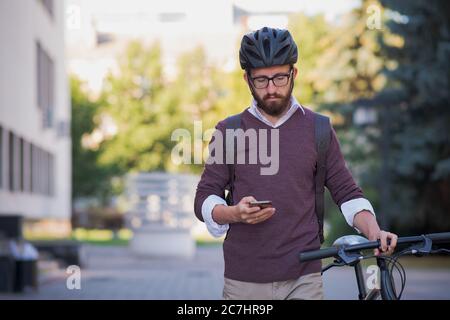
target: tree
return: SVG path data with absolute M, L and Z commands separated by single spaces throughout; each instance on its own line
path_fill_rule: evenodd
M 222 108 L 218 101 L 223 85 L 222 81 L 225 77 L 222 72 L 208 64 L 205 53 L 200 47 L 181 55 L 178 60 L 176 77 L 172 80 L 166 79 L 163 73 L 160 48 L 158 43 L 146 48 L 142 43 L 133 42 L 128 47 L 125 55 L 119 59 L 119 74 L 109 74 L 103 93 L 105 104 L 101 112 L 112 116 L 118 128 L 117 133 L 113 138 L 102 143 L 101 162 L 115 167 L 121 175 L 131 171 L 142 171 L 201 172 L 202 165 L 183 164 L 179 165 L 174 164 L 171 157 L 173 148 L 180 142 L 172 140 L 172 135 L 176 129 L 187 130 L 190 134 L 191 164 L 194 160 L 194 139 L 203 140 L 203 131 L 198 134 L 194 129 L 194 121 L 202 121 L 202 129 L 205 130 L 212 126 Z
M 105 103 L 100 112 L 110 115 L 113 119 L 117 127 L 117 133 L 110 139 L 103 142 L 100 159 L 100 163 L 113 166 L 120 175 L 132 171 L 164 170 L 170 154 L 168 150 L 170 146 L 170 135 L 173 122 L 170 116 L 176 111 L 170 101 L 164 105 L 160 100 L 165 84 L 162 73 L 161 52 L 159 45 L 155 44 L 148 48 L 137 42 L 132 42 L 128 47 L 124 56 L 119 58 L 119 74 L 110 73 L 107 77 L 102 96 Z
M 380 46 L 377 40 L 380 30 L 368 28 L 367 23 L 368 16 L 367 11 L 368 7 L 376 2 L 363 1 L 360 7 L 356 8 L 344 16 L 341 22 L 327 24 L 322 16 L 308 18 L 300 15 L 295 17 L 290 24 L 299 47 L 300 83 L 301 81 L 300 94 L 317 110 L 331 117 L 333 125 L 337 132 L 344 156 L 355 178 L 364 191 L 365 195 L 377 209 L 379 202 L 377 187 L 380 181 L 379 177 L 380 157 L 377 144 L 380 130 L 374 126 L 368 127 L 357 126 L 353 121 L 354 115 L 358 108 L 357 100 L 364 99 L 370 99 L 383 89 L 386 80 L 382 72 L 385 60 L 380 53 Z M 327 238 L 332 239 L 352 231 L 346 224 L 336 207 L 332 204 L 331 197 L 327 196 L 327 221 L 331 226 Z
M 183 53 L 178 59 L 177 64 L 177 75 L 174 81 L 167 85 L 168 90 L 165 91 L 165 98 L 171 101 L 173 105 L 177 107 L 178 112 L 176 116 L 179 117 L 178 128 L 183 128 L 189 130 L 191 137 L 191 148 L 193 152 L 201 152 L 201 150 L 194 150 L 194 139 L 200 140 L 204 149 L 209 141 L 204 140 L 204 134 L 207 129 L 211 129 L 228 111 L 221 101 L 228 76 L 222 72 L 219 68 L 209 63 L 205 52 L 202 47 L 196 47 L 191 51 Z M 168 166 L 172 171 L 200 173 L 203 171 L 203 164 L 195 164 L 192 157 L 192 165 L 188 165 Z M 196 132 L 194 129 L 194 121 L 201 121 L 202 132 Z
M 99 150 L 85 147 L 82 142 L 84 137 L 92 133 L 96 126 L 95 120 L 100 104 L 90 99 L 87 91 L 83 87 L 83 82 L 71 75 L 70 79 L 72 116 L 71 130 L 72 138 L 72 185 L 72 199 L 83 197 L 97 197 L 103 199 L 107 197 L 110 193 L 110 189 L 109 178 L 111 173 L 108 167 L 102 166 L 98 164 Z
M 450 49 L 449 5 L 447 1 L 431 1 L 433 2 L 381 0 L 389 16 L 387 26 L 391 32 L 401 39 L 400 45 L 390 43 L 387 38 L 381 37 L 382 53 L 395 64 L 395 68 L 386 68 L 385 72 L 389 79 L 389 85 L 375 99 L 389 107 L 389 146 L 391 153 L 389 172 L 395 182 L 392 200 L 393 214 L 392 225 L 401 232 L 432 232 L 448 230 L 450 226 L 448 216 L 450 209 L 450 138 L 448 126 L 450 122 L 448 65 Z
M 290 16 L 288 28 L 298 47 L 299 59 L 298 57 L 297 67 L 299 71 L 293 93 L 300 103 L 310 106 L 316 110 L 324 92 L 323 90 L 317 90 L 316 84 L 316 69 L 318 66 L 319 58 L 327 47 L 327 39 L 333 27 L 327 23 L 323 15 L 318 15 L 310 17 L 302 13 L 297 13 Z

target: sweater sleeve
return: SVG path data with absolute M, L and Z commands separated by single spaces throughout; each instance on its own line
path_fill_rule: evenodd
M 329 147 L 327 151 L 326 160 L 326 172 L 325 185 L 329 190 L 334 201 L 339 207 L 347 201 L 364 197 L 362 190 L 355 182 L 350 171 L 347 166 L 343 157 L 338 139 L 335 131 L 332 127 L 331 134 L 331 139 Z
M 217 153 L 213 150 L 210 149 L 215 139 L 216 134 L 221 133 L 223 138 L 225 135 L 225 124 L 223 120 L 216 125 L 216 130 L 209 144 L 209 158 L 205 165 L 201 178 L 197 186 L 194 204 L 194 211 L 196 216 L 200 221 L 204 221 L 202 214 L 202 206 L 205 200 L 211 195 L 215 195 L 222 198 L 225 198 L 225 188 L 229 182 L 229 170 L 227 165 L 224 160 L 225 156 L 223 151 L 221 159 L 223 161 L 210 162 L 211 156 L 218 157 Z M 219 147 L 219 140 L 217 143 L 217 147 Z M 222 143 L 220 147 L 224 147 Z

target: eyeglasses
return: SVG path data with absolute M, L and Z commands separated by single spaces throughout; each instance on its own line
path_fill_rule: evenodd
M 270 81 L 272 80 L 273 84 L 277 87 L 282 87 L 287 85 L 293 69 L 292 69 L 287 73 L 282 73 L 276 74 L 272 77 L 262 76 L 251 78 L 251 80 L 253 84 L 256 89 L 264 89 L 268 87 Z

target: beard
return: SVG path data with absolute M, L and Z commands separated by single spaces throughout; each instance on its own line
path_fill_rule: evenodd
M 263 110 L 267 114 L 271 116 L 279 116 L 287 109 L 289 105 L 290 99 L 293 89 L 293 87 L 291 87 L 287 95 L 282 95 L 277 93 L 264 95 L 261 99 L 257 94 L 252 92 L 252 94 L 257 103 L 257 106 Z M 276 98 L 276 100 L 268 100 L 272 98 Z

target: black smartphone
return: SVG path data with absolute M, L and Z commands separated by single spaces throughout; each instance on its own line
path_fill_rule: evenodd
M 250 207 L 260 207 L 262 209 L 270 207 L 272 207 L 272 201 L 268 200 L 263 200 L 265 201 L 253 201 L 249 203 Z

